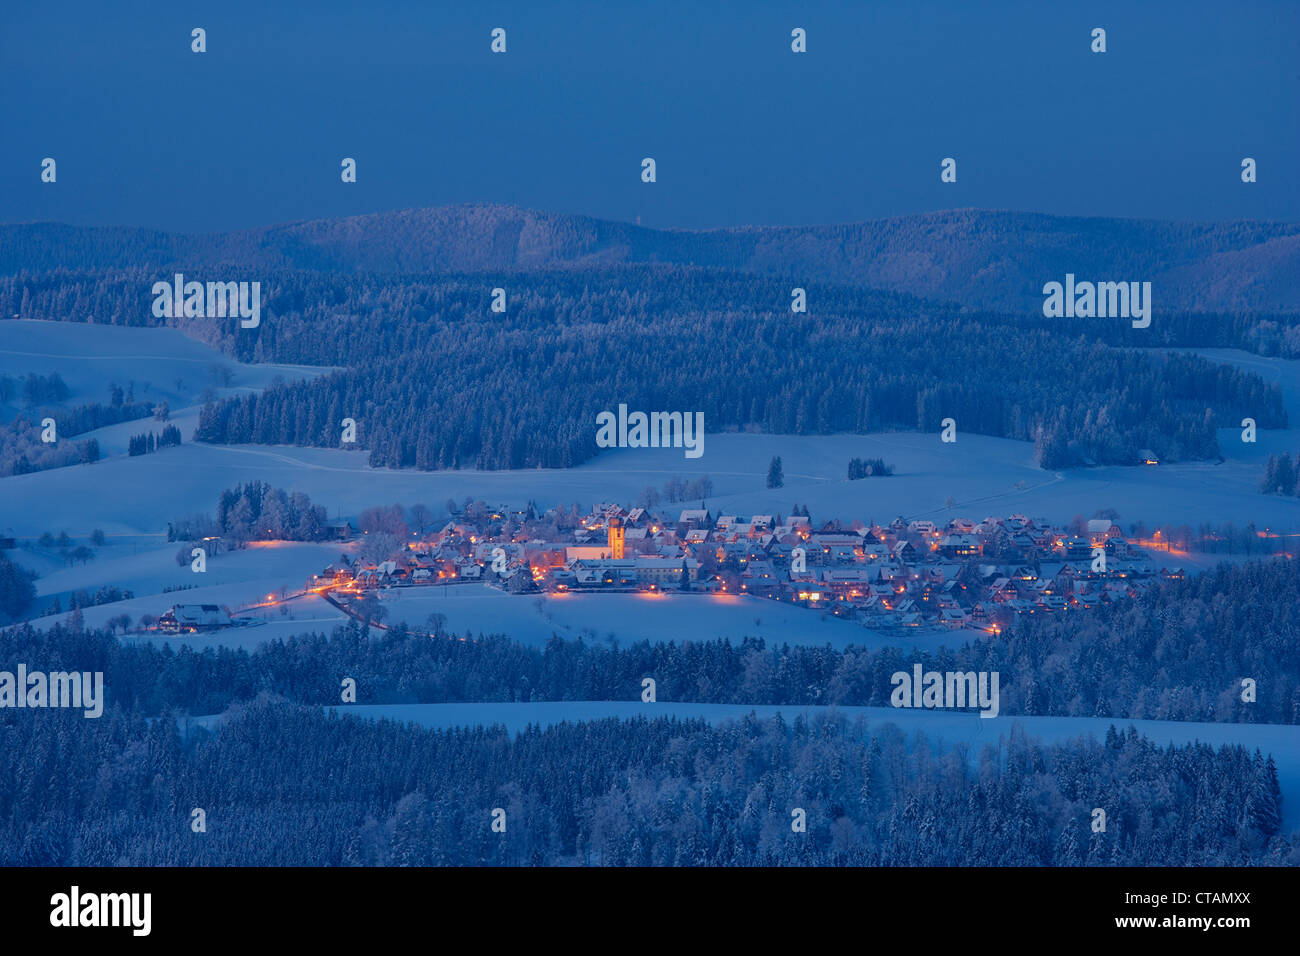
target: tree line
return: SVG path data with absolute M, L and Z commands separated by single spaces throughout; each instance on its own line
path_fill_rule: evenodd
M 116 384 L 110 384 L 110 404 L 91 403 L 73 407 L 58 406 L 69 396 L 68 386 L 56 372 L 46 377 L 31 372 L 23 381 L 23 394 L 27 410 L 20 412 L 10 421 L 0 424 L 0 477 L 24 474 L 77 464 L 89 464 L 100 460 L 101 452 L 97 439 L 70 441 L 73 437 L 107 426 L 140 419 L 155 414 L 155 405 L 135 402 L 131 385 L 126 391 Z M 56 442 L 44 441 L 45 418 L 54 419 Z M 0 378 L 0 399 L 6 391 L 5 382 L 9 383 L 8 393 L 14 392 L 13 379 Z
M 848 480 L 858 480 L 869 477 L 890 476 L 895 472 L 893 466 L 886 464 L 882 458 L 868 458 L 864 459 L 855 457 L 848 462 Z
M 112 705 L 98 721 L 67 711 L 0 711 L 0 774 L 13 784 L 0 790 L 0 866 L 567 865 L 1141 866 L 1296 865 L 1300 853 L 1280 831 L 1281 793 L 1273 759 L 1234 745 L 1161 746 L 1111 725 L 1105 740 L 1043 744 L 1018 730 L 975 753 L 907 739 L 897 728 L 830 717 L 758 720 L 754 715 L 720 726 L 672 719 L 598 720 L 530 728 L 512 735 L 499 726 L 439 730 L 333 714 L 264 696 L 231 712 L 213 729 L 186 725 L 170 712 L 152 720 Z M 192 807 L 206 808 L 206 832 L 196 836 L 190 828 Z M 1096 806 L 1107 811 L 1104 833 L 1090 827 Z M 505 820 L 505 833 L 492 831 L 493 818 Z
M 1233 319 L 1227 332 L 1215 332 L 1198 317 L 1169 317 L 1150 338 L 1135 342 L 1109 326 L 982 312 L 862 288 L 825 286 L 814 289 L 816 308 L 796 320 L 789 312 L 789 282 L 714 269 L 644 265 L 505 275 L 389 275 L 270 271 L 264 281 L 270 315 L 256 330 L 205 317 L 172 320 L 190 335 L 248 361 L 338 365 L 335 373 L 209 404 L 196 431 L 199 440 L 339 447 L 342 418 L 353 418 L 373 466 L 423 469 L 569 467 L 596 455 L 594 415 L 617 406 L 703 411 L 709 432 L 751 428 L 785 434 L 859 433 L 894 428 L 934 430 L 949 416 L 963 431 L 1037 442 L 1043 467 L 1131 463 L 1144 447 L 1166 460 L 1213 458 L 1219 453 L 1213 430 L 1249 416 L 1266 429 L 1286 425 L 1280 390 L 1257 376 L 1200 357 L 1128 348 L 1130 344 L 1190 347 L 1229 343 L 1247 347 L 1265 319 Z M 15 298 L 58 315 L 84 315 L 85 311 L 58 307 L 69 297 L 90 307 L 97 320 L 152 325 L 147 277 L 117 273 L 0 279 L 0 302 Z M 509 295 L 506 314 L 489 313 L 487 289 L 504 282 Z M 994 388 L 984 373 L 991 367 L 1003 372 Z M 706 348 L 699 345 L 699 329 L 709 329 Z
M 339 447 L 342 417 L 358 420 L 358 441 L 377 467 L 569 467 L 595 455 L 595 415 L 624 401 L 631 407 L 701 409 L 709 432 L 751 428 L 773 433 L 822 434 L 904 428 L 937 431 L 943 418 L 954 417 L 963 431 L 1038 442 L 1043 467 L 1134 462 L 1141 448 L 1152 448 L 1165 460 L 1212 458 L 1219 453 L 1215 429 L 1248 413 L 1265 428 L 1285 425 L 1280 390 L 1255 375 L 1196 356 L 1116 349 L 1007 316 L 957 313 L 940 306 L 912 312 L 897 298 L 858 291 L 854 297 L 831 298 L 820 312 L 793 321 L 773 305 L 789 292 L 777 282 L 648 267 L 593 274 L 519 277 L 506 315 L 488 315 L 477 305 L 477 283 L 464 279 L 339 279 L 332 322 L 285 316 L 250 338 L 222 339 L 241 354 L 287 362 L 327 360 L 345 370 L 209 405 L 195 434 L 200 441 L 278 443 Z M 1007 373 L 993 389 L 981 371 L 992 366 Z M 701 322 L 710 329 L 708 350 L 694 345 Z M 426 355 L 438 355 L 437 375 L 428 374 Z
M 1264 494 L 1276 494 L 1293 497 L 1300 496 L 1300 454 L 1294 459 L 1288 451 L 1278 456 L 1270 454 L 1267 459 L 1263 478 L 1261 480 L 1260 487 Z
M 182 443 L 180 430 L 174 425 L 169 424 L 163 428 L 161 434 L 156 434 L 151 431 L 135 436 L 131 436 L 128 442 L 128 454 L 133 457 L 153 452 L 166 447 L 178 446 Z
M 168 523 L 168 540 L 190 542 L 218 536 L 236 547 L 251 540 L 320 541 L 328 535 L 328 520 L 325 508 L 312 503 L 308 495 L 272 487 L 266 482 L 254 480 L 224 491 L 218 496 L 216 515 L 200 514 L 176 518 Z

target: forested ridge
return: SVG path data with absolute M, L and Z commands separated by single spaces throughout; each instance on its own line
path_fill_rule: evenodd
M 29 274 L 64 269 L 114 270 L 142 266 L 157 272 L 318 270 L 337 274 L 374 273 L 398 274 L 579 269 L 625 264 L 662 263 L 707 267 L 795 279 L 797 284 L 835 283 L 888 290 L 963 303 L 973 307 L 1025 313 L 1039 310 L 1042 284 L 1071 272 L 1083 280 L 1152 281 L 1160 311 L 1300 312 L 1300 224 L 1252 220 L 1192 223 L 960 209 L 854 223 L 811 226 L 755 226 L 713 230 L 657 229 L 626 223 L 491 204 L 465 204 L 284 224 L 211 235 L 168 234 L 144 229 L 71 226 L 47 223 L 0 226 L 0 272 Z
M 332 306 L 342 314 L 326 346 L 316 347 L 319 329 L 278 320 L 259 342 L 237 338 L 238 348 L 281 362 L 327 361 L 348 370 L 205 408 L 196 434 L 199 440 L 338 446 L 341 417 L 359 421 L 359 441 L 376 467 L 572 467 L 596 454 L 594 416 L 614 407 L 703 410 L 708 431 L 754 428 L 771 433 L 822 434 L 902 428 L 937 431 L 943 418 L 955 417 L 961 430 L 1038 442 L 1043 466 L 1135 462 L 1140 448 L 1152 448 L 1166 460 L 1212 458 L 1219 452 L 1214 428 L 1238 423 L 1248 408 L 1262 428 L 1286 424 L 1280 390 L 1247 373 L 1195 357 L 1109 348 L 1080 336 L 1068 338 L 1042 321 L 973 313 L 893 295 L 842 289 L 811 290 L 819 306 L 809 315 L 788 313 L 789 288 L 772 280 L 672 268 L 643 268 L 578 276 L 553 274 L 510 281 L 507 315 L 487 312 L 488 285 L 477 279 L 412 283 L 407 300 L 390 299 L 381 288 Z
M 1280 831 L 1281 795 L 1273 760 L 1238 746 L 1161 747 L 1111 726 L 1105 740 L 1040 745 L 1013 728 L 1007 741 L 971 757 L 966 747 L 941 752 L 921 738 L 909 746 L 895 727 L 850 725 L 843 718 L 742 720 L 723 727 L 668 719 L 605 720 L 530 729 L 512 736 L 499 727 L 430 731 L 386 721 L 373 722 L 262 698 L 231 713 L 216 733 L 194 728 L 186 740 L 171 713 L 152 721 L 114 709 L 92 722 L 68 711 L 0 712 L 0 776 L 13 784 L 0 790 L 0 865 L 781 865 L 1295 865 L 1297 851 Z M 1106 810 L 1106 832 L 1090 829 L 1094 808 Z M 506 833 L 491 831 L 492 810 L 505 811 Z M 204 809 L 206 831 L 191 830 L 193 808 Z M 807 832 L 792 831 L 795 808 L 806 813 Z
M 283 273 L 269 279 L 263 297 L 269 313 L 255 330 L 228 320 L 197 318 L 173 320 L 191 334 L 249 361 L 341 365 L 342 371 L 205 406 L 195 437 L 200 441 L 275 443 L 338 447 L 343 417 L 358 421 L 357 441 L 377 467 L 569 467 L 595 455 L 595 415 L 625 402 L 630 408 L 703 411 L 708 431 L 754 428 L 773 433 L 819 434 L 899 428 L 937 430 L 943 418 L 954 417 L 962 431 L 1035 441 L 1043 467 L 1133 462 L 1145 447 L 1169 461 L 1217 456 L 1216 427 L 1235 425 L 1247 414 L 1265 429 L 1287 424 L 1280 391 L 1257 376 L 1189 355 L 1109 347 L 1096 338 L 1108 319 L 1071 336 L 1046 319 L 970 312 L 905 296 L 840 287 L 810 288 L 810 314 L 789 313 L 789 284 L 737 274 L 668 265 L 509 276 L 391 277 Z M 80 279 L 97 320 L 153 324 L 146 276 Z M 73 279 L 22 294 L 53 314 L 79 315 Z M 491 288 L 507 288 L 507 313 L 490 313 Z M 0 299 L 18 294 L 12 278 Z

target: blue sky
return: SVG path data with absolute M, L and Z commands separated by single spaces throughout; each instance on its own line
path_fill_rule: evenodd
M 843 2 L 839 3 L 489 2 L 127 2 L 7 3 L 0 15 L 0 222 L 41 220 L 205 231 L 447 203 L 489 201 L 673 227 L 842 222 L 956 207 L 1004 208 L 1051 213 L 1193 220 L 1247 218 L 1300 219 L 1300 2 Z M 938 163 L 948 155 L 958 160 L 958 183 L 941 184 Z M 491 54 L 489 31 L 498 25 L 508 30 L 508 53 Z M 1258 159 L 1259 183 L 1240 183 L 1241 157 Z M 790 29 L 808 30 L 808 54 L 790 53 Z M 339 182 L 342 157 L 358 159 L 358 183 Z M 58 160 L 58 183 L 38 181 L 44 156 Z M 658 183 L 640 183 L 643 156 L 657 158 Z M 207 29 L 208 53 L 189 52 L 193 26 Z M 1090 53 L 1090 30 L 1107 29 L 1108 53 Z

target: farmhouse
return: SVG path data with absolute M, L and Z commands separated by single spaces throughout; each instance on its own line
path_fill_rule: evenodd
M 214 630 L 231 625 L 229 614 L 219 606 L 210 604 L 192 605 L 178 604 L 161 615 L 158 622 L 159 629 L 165 633 L 194 633 Z

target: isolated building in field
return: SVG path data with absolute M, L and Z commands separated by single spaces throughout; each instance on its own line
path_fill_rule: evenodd
M 228 613 L 219 606 L 210 604 L 191 605 L 177 604 L 160 616 L 158 623 L 159 629 L 166 633 L 196 633 L 202 631 L 209 631 L 229 626 L 231 622 Z

